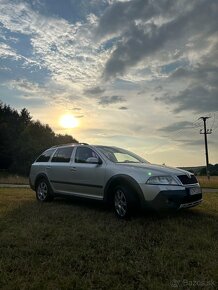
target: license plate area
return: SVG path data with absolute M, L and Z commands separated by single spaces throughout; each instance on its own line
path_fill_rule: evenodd
M 200 194 L 201 192 L 201 188 L 199 187 L 192 187 L 194 188 L 189 188 L 189 194 L 191 195 Z

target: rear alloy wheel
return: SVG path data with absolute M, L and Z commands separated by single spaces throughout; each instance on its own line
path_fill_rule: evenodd
M 129 218 L 132 213 L 136 205 L 134 193 L 129 191 L 131 190 L 124 186 L 116 186 L 114 190 L 114 209 L 117 216 L 122 219 Z
M 50 186 L 47 180 L 43 178 L 44 179 L 39 179 L 41 180 L 37 183 L 36 190 L 36 196 L 37 200 L 42 202 L 51 201 L 53 199 L 53 195 L 52 197 Z

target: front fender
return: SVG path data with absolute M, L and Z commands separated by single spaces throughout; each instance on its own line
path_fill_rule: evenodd
M 111 200 L 112 194 L 112 190 L 114 186 L 120 184 L 124 184 L 132 188 L 133 189 L 140 204 L 141 205 L 143 205 L 145 202 L 144 196 L 142 191 L 139 185 L 135 179 L 128 175 L 122 174 L 118 174 L 111 177 L 107 182 L 104 191 L 104 201 L 106 202 L 110 202 Z

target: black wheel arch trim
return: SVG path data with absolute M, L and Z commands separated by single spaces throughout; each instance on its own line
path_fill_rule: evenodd
M 110 178 L 107 182 L 104 189 L 104 200 L 105 202 L 109 202 L 111 196 L 110 187 L 115 185 L 115 183 L 119 184 L 123 182 L 133 188 L 139 200 L 140 205 L 142 206 L 145 202 L 144 196 L 142 191 L 139 185 L 135 179 L 128 175 L 122 174 L 117 174 Z
M 36 186 L 38 181 L 43 178 L 45 178 L 49 183 L 50 187 L 51 187 L 48 177 L 45 173 L 40 173 L 36 176 L 34 184 L 34 188 L 32 189 L 36 190 Z

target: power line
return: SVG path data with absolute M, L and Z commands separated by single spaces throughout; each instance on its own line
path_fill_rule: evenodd
M 191 129 L 195 129 L 200 130 L 198 129 L 202 126 L 201 119 L 205 117 L 200 117 L 202 118 L 199 118 L 192 123 L 192 126 L 190 123 L 190 126 L 185 126 L 182 128 L 178 129 L 173 132 L 169 132 L 171 133 L 162 137 L 164 138 L 168 138 L 167 141 L 168 142 L 161 142 L 150 151 L 149 154 L 153 154 L 156 150 L 157 149 L 159 149 L 164 146 L 168 144 L 170 140 L 175 141 L 175 138 L 176 137 L 180 135 L 182 131 L 188 130 Z M 212 125 L 210 129 L 207 129 L 207 134 L 212 134 L 212 128 L 214 132 L 218 127 L 217 125 L 216 127 L 216 114 L 214 114 L 218 111 L 214 112 L 213 121 Z M 208 119 L 212 117 L 211 113 L 209 117 L 208 115 L 206 118 Z M 200 134 L 204 134 L 204 131 L 203 133 L 201 129 L 200 131 Z M 207 147 L 207 152 L 208 150 L 208 145 Z M 176 141 L 180 141 L 181 140 L 176 140 Z M 209 165 L 209 160 L 208 163 Z M 205 150 L 206 152 L 206 149 Z M 208 169 L 208 166 L 207 167 Z
M 218 123 L 215 112 L 214 115 L 213 122 L 211 128 L 213 131 L 214 133 L 218 127 Z
M 215 114 L 214 112 L 213 118 L 213 122 L 211 126 L 211 128 L 212 130 L 215 122 Z

